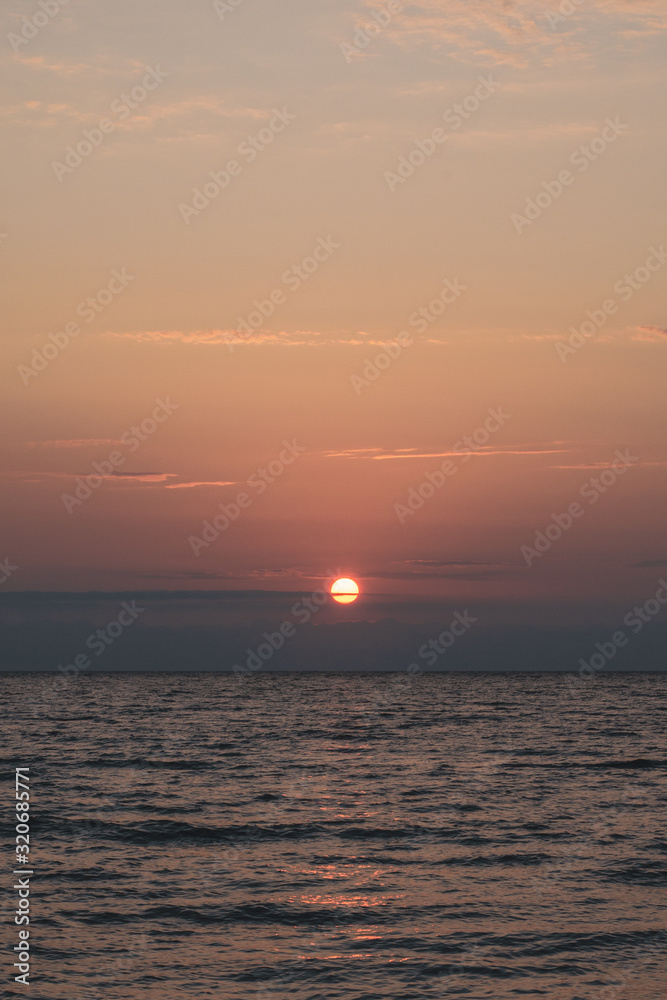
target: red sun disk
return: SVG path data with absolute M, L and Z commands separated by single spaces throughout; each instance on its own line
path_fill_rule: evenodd
M 349 578 L 340 578 L 333 583 L 331 587 L 331 593 L 335 601 L 342 604 L 352 603 L 356 600 L 359 594 L 359 586 L 355 581 Z

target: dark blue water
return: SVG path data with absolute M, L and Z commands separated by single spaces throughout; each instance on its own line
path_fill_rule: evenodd
M 1 677 L 6 806 L 13 805 L 13 767 L 27 764 L 32 776 L 33 983 L 15 994 L 52 1000 L 198 997 L 327 1000 L 546 997 L 567 1000 L 665 1000 L 667 924 L 665 807 L 667 750 L 664 721 L 667 678 L 658 676 L 599 676 L 571 693 L 567 678 L 550 676 L 321 676 L 256 676 L 247 681 L 211 675 L 81 676 L 53 694 L 48 714 L 33 718 L 30 695 L 45 678 Z M 12 988 L 9 949 L 5 948 L 4 982 Z M 13 837 L 6 811 L 2 828 Z

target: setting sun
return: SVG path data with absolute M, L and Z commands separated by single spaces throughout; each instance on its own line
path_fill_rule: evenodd
M 331 593 L 336 602 L 345 604 L 354 602 L 357 598 L 359 594 L 359 587 L 356 582 L 348 578 L 342 578 L 337 580 L 332 584 Z

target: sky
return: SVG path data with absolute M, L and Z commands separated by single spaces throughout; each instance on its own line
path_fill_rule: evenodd
M 667 11 L 662 0 L 588 0 L 561 4 L 480 0 L 351 3 L 110 1 L 33 4 L 6 0 L 0 18 L 3 86 L 0 242 L 4 353 L 1 369 L 2 591 L 312 591 L 333 575 L 353 576 L 366 594 L 385 600 L 531 608 L 542 623 L 564 605 L 623 610 L 652 597 L 667 569 L 664 520 L 667 231 L 665 212 L 665 34 Z

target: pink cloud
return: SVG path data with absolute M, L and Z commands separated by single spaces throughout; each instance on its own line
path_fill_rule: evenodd
M 459 61 L 487 67 L 508 65 L 522 67 L 532 64 L 547 66 L 561 60 L 587 57 L 598 52 L 600 34 L 627 45 L 629 40 L 660 35 L 667 26 L 667 11 L 663 0 L 591 0 L 554 26 L 546 15 L 558 11 L 559 3 L 550 4 L 542 0 L 450 0 L 445 4 L 440 0 L 419 0 L 398 15 L 383 31 L 383 38 L 403 46 L 423 44 Z M 367 0 L 367 13 L 386 7 L 386 0 Z M 358 27 L 368 21 L 367 15 L 355 19 Z
M 25 442 L 24 446 L 28 448 L 42 448 L 69 449 L 81 447 L 94 446 L 99 446 L 108 444 L 112 445 L 122 443 L 117 439 L 54 439 L 50 440 Z
M 662 327 L 654 326 L 642 326 L 636 328 L 638 332 L 632 336 L 632 340 L 652 343 L 663 342 L 667 335 L 667 329 Z
M 324 452 L 324 458 L 337 458 L 382 460 L 435 459 L 448 457 L 459 458 L 464 456 L 468 457 L 469 453 L 463 450 L 456 451 L 450 450 L 432 453 L 418 451 L 414 449 L 397 449 L 390 452 L 379 448 L 363 448 Z M 497 448 L 488 445 L 479 447 L 476 451 L 472 452 L 472 457 L 487 457 L 504 455 L 515 456 L 529 456 L 538 455 L 561 454 L 571 452 L 571 448 L 533 448 L 529 447 Z
M 180 489 L 204 487 L 208 487 L 212 486 L 217 487 L 221 487 L 235 485 L 241 485 L 241 483 L 237 481 L 192 481 L 173 484 L 169 484 L 165 487 L 168 489 Z

